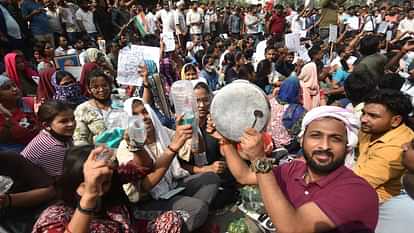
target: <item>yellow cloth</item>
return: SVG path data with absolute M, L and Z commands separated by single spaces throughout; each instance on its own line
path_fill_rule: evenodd
M 402 164 L 402 145 L 410 141 L 414 138 L 414 132 L 404 124 L 388 132 L 381 137 L 371 142 L 371 138 L 370 135 L 360 132 L 359 139 L 359 156 L 354 168 L 354 172 L 365 179 L 373 188 L 375 188 L 381 203 L 400 193 L 401 185 L 400 179 L 405 171 L 405 169 Z

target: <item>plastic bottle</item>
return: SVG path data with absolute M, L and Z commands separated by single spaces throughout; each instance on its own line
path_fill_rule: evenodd
M 143 119 L 141 116 L 130 116 L 128 120 L 128 134 L 131 146 L 134 147 L 138 148 L 139 147 L 143 147 L 147 136 Z
M 184 114 L 184 116 L 180 123 L 182 125 L 191 124 L 193 128 L 192 143 L 192 151 L 198 151 L 199 144 L 198 131 L 198 115 L 196 98 L 194 94 L 192 81 L 188 80 L 179 80 L 181 81 L 174 82 L 171 88 L 171 97 L 172 97 L 175 109 L 175 113 L 179 116 Z

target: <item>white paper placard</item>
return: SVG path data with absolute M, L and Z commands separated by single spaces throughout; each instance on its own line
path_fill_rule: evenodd
M 299 51 L 300 49 L 300 34 L 298 33 L 290 33 L 285 35 L 285 43 L 287 48 L 291 51 Z
M 130 45 L 132 46 L 127 46 L 120 50 L 118 58 L 117 83 L 124 85 L 141 86 L 143 81 L 141 77 L 138 76 L 139 65 L 143 63 L 145 59 L 146 60 L 150 60 L 154 61 L 157 66 L 159 72 L 160 48 L 156 47 L 142 46 L 134 45 Z
M 378 27 L 377 32 L 378 33 L 386 34 L 388 27 L 388 22 L 381 22 Z
M 164 51 L 166 52 L 170 52 L 175 50 L 175 38 L 173 32 L 166 32 L 168 33 L 164 33 L 161 35 L 164 43 L 165 45 Z
M 329 28 L 329 40 L 327 41 L 332 42 L 336 42 L 337 40 L 338 33 L 338 29 L 337 25 L 330 25 Z

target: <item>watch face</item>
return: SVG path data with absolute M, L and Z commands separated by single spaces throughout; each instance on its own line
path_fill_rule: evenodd
M 271 168 L 271 163 L 270 165 L 269 161 L 265 160 L 258 160 L 256 165 L 257 171 L 262 172 L 268 172 Z

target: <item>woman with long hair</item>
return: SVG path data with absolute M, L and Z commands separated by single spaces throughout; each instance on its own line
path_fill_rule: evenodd
M 178 214 L 174 212 L 167 212 L 155 219 L 152 223 L 134 220 L 133 214 L 128 207 L 128 199 L 122 189 L 123 182 L 133 182 L 143 176 L 138 169 L 134 168 L 132 173 L 127 172 L 127 168 L 118 167 L 114 161 L 113 154 L 104 147 L 95 148 L 91 145 L 85 145 L 85 146 L 73 147 L 68 150 L 63 165 L 63 174 L 57 183 L 56 188 L 59 201 L 47 208 L 41 215 L 33 227 L 33 232 L 51 232 L 68 233 L 72 232 L 81 233 L 97 233 L 101 232 L 112 233 L 132 233 L 136 232 L 143 233 L 177 233 L 181 232 L 181 220 Z M 103 152 L 106 156 L 102 157 Z

